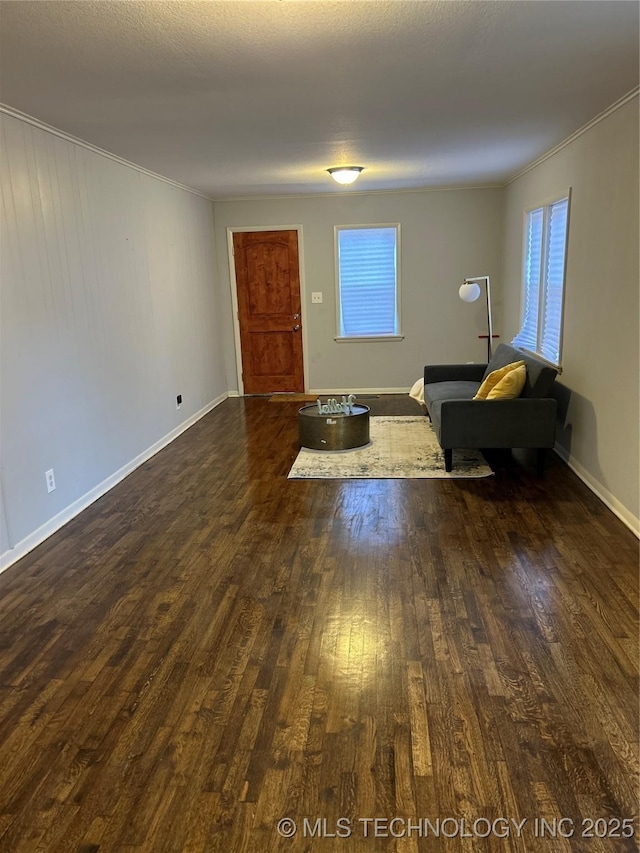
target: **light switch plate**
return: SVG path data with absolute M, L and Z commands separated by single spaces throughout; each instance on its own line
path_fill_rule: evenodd
M 323 293 L 321 292 L 312 292 L 311 297 L 312 304 L 313 303 L 319 304 L 323 302 Z

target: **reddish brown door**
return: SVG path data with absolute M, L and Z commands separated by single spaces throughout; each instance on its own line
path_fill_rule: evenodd
M 266 232 L 234 233 L 233 237 L 244 390 L 245 394 L 262 394 L 280 392 L 304 392 L 301 309 L 297 231 L 267 231 Z

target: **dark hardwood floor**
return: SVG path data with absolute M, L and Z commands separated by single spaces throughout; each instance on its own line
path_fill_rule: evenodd
M 297 413 L 300 403 L 228 399 L 18 564 L 0 575 L 0 850 L 22 851 L 159 851 L 259 851 L 636 851 L 638 834 L 638 622 L 638 541 L 554 455 L 543 478 L 524 467 L 499 463 L 494 477 L 478 480 L 287 481 L 286 476 L 297 451 Z M 402 413 L 407 401 L 377 400 L 372 413 Z M 277 833 L 285 817 L 297 823 L 293 838 Z

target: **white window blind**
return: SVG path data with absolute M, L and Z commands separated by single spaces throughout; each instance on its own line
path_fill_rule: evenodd
M 538 354 L 559 367 L 561 358 L 562 323 L 569 202 L 568 196 L 545 206 L 529 211 L 526 218 L 523 281 L 524 285 L 522 327 L 512 344 Z
M 340 228 L 336 228 L 337 242 L 339 337 L 369 337 L 396 336 L 400 334 L 398 305 L 399 301 L 397 260 L 398 242 L 398 226 L 393 226 Z
M 534 352 L 537 345 L 537 336 L 541 271 L 543 224 L 543 208 L 529 212 L 528 218 L 525 249 L 524 276 L 524 297 L 522 329 L 512 343 Z
M 553 364 L 560 364 L 560 350 L 562 323 L 563 293 L 565 276 L 566 239 L 568 215 L 568 199 L 566 198 L 549 206 L 548 211 L 548 233 L 546 245 L 544 284 L 544 296 L 541 305 L 540 353 Z

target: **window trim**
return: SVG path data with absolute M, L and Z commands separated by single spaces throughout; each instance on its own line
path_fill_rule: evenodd
M 535 356 L 562 373 L 562 360 L 564 336 L 564 314 L 566 294 L 569 236 L 571 209 L 571 186 L 564 191 L 551 195 L 528 207 L 523 212 L 520 318 L 518 331 L 511 344 L 525 352 Z M 545 271 L 546 266 L 548 239 L 547 228 L 549 207 L 565 199 L 567 200 L 567 212 L 564 249 L 564 260 L 560 306 L 561 314 L 561 319 L 558 342 L 558 363 L 552 361 L 541 352 L 516 343 L 517 339 L 522 332 L 525 318 L 524 313 L 527 301 L 526 269 L 527 261 L 528 227 L 528 218 L 532 212 L 543 209 L 543 227 L 541 257 L 541 274 L 540 289 L 538 297 L 538 315 L 536 331 L 537 337 L 536 344 L 539 348 L 542 340 L 544 306 L 545 302 L 544 297 L 548 287 Z
M 339 343 L 362 343 L 400 341 L 404 339 L 402 332 L 401 293 L 401 253 L 400 249 L 401 233 L 401 226 L 399 222 L 391 223 L 376 223 L 356 224 L 334 225 L 334 258 L 336 329 L 334 340 Z M 394 228 L 396 232 L 396 279 L 395 296 L 397 324 L 396 334 L 348 336 L 340 334 L 341 326 L 341 303 L 340 280 L 339 251 L 339 231 L 354 230 L 373 230 L 382 228 Z

